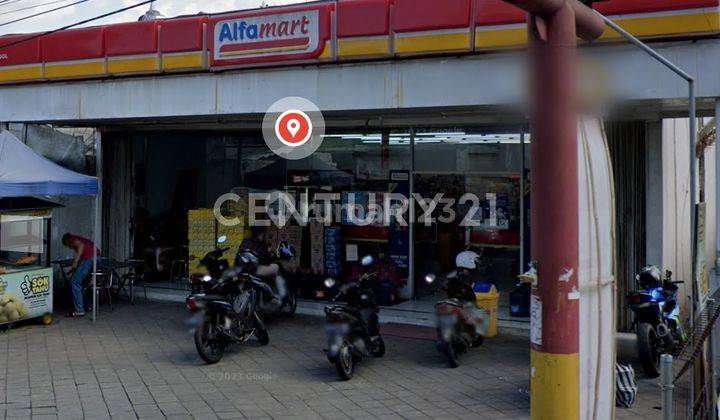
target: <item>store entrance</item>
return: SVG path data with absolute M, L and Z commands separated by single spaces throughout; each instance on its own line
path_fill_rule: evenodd
M 440 297 L 430 294 L 435 285 L 429 285 L 424 281 L 425 273 L 448 273 L 456 269 L 456 257 L 461 251 L 470 250 L 480 255 L 480 263 L 474 274 L 476 282 L 494 286 L 500 295 L 499 318 L 522 320 L 526 315 L 530 296 L 525 296 L 529 290 L 527 286 L 519 286 L 517 276 L 527 268 L 529 236 L 529 187 L 522 180 L 527 179 L 525 167 L 529 157 L 526 138 L 519 132 L 473 133 L 458 130 L 442 133 L 418 133 L 415 140 L 413 189 L 416 195 L 438 202 L 430 218 L 417 204 L 414 230 L 414 259 L 416 308 L 429 308 Z M 514 296 L 514 311 L 510 310 L 510 296 Z

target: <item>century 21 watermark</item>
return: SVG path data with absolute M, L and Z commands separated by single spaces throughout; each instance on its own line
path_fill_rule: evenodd
M 307 193 L 296 195 L 277 191 L 268 193 L 249 193 L 247 211 L 249 226 L 284 226 L 293 219 L 299 226 L 306 226 L 311 220 L 325 224 L 340 223 L 362 226 L 377 225 L 389 226 L 393 224 L 406 227 L 410 218 L 410 204 L 417 203 L 415 222 L 428 226 L 434 223 L 453 223 L 460 217 L 460 226 L 499 226 L 507 222 L 506 208 L 497 206 L 495 194 L 487 194 L 485 198 L 485 215 L 478 195 L 467 193 L 458 199 L 447 197 L 440 192 L 431 198 L 423 197 L 419 194 L 415 193 L 408 197 L 402 194 L 392 193 L 368 193 L 364 195 L 363 202 L 359 203 L 353 192 L 344 196 L 339 193 L 314 193 L 311 202 Z M 229 202 L 240 203 L 242 199 L 238 194 L 228 193 L 217 198 L 214 207 L 214 214 L 219 223 L 226 226 L 235 226 L 243 223 L 239 216 L 223 214 L 223 210 Z

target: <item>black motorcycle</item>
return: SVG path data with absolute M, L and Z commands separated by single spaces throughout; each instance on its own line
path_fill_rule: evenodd
M 634 314 L 633 328 L 636 332 L 638 355 L 642 364 L 645 374 L 650 377 L 657 377 L 660 373 L 660 356 L 665 353 L 674 354 L 686 340 L 680 321 L 680 308 L 677 301 L 678 284 L 684 283 L 680 281 L 672 281 L 672 272 L 666 271 L 665 279 L 661 281 L 657 267 L 645 267 L 636 277 L 638 284 L 638 290 L 630 292 L 627 297 L 628 307 Z
M 264 282 L 248 273 L 257 260 L 251 253 L 242 257 L 245 264 L 225 271 L 217 279 L 210 274 L 203 276 L 197 286 L 199 290 L 186 298 L 186 305 L 194 315 L 195 330 L 194 339 L 197 350 L 201 358 L 208 364 L 218 363 L 230 344 L 247 341 L 253 334 L 261 345 L 266 345 L 270 342 L 268 332 L 257 311 L 258 293 L 268 287 Z M 203 260 L 209 264 L 208 268 L 210 272 L 215 271 L 210 266 L 218 267 L 224 263 L 218 259 L 221 249 L 209 253 Z
M 377 272 L 366 272 L 356 281 L 344 284 L 338 287 L 338 291 L 331 302 L 336 302 L 341 299 L 345 299 L 346 305 L 329 305 L 325 307 L 328 347 L 325 351 L 329 361 L 335 365 L 339 377 L 343 380 L 351 379 L 355 370 L 356 363 L 370 356 L 381 358 L 385 353 L 385 344 L 379 328 L 379 310 L 374 293 L 370 286 L 377 276 Z M 325 286 L 329 288 L 336 288 L 336 282 L 332 279 L 326 279 Z M 369 267 L 373 262 L 372 257 L 364 257 L 362 266 Z
M 283 262 L 295 258 L 295 248 L 284 242 L 279 246 L 287 252 L 275 253 L 272 254 L 272 264 L 276 264 L 279 268 L 277 275 L 264 277 L 258 276 L 268 287 L 261 290 L 258 296 L 258 311 L 264 315 L 273 315 L 292 316 L 296 312 L 297 306 L 297 290 L 289 275 L 283 267 Z M 239 248 L 235 264 L 237 265 L 243 254 L 249 251 Z

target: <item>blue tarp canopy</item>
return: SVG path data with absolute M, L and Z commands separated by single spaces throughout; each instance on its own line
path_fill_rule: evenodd
M 0 131 L 0 197 L 45 196 L 95 196 L 98 192 L 98 182 L 96 177 L 80 174 L 60 166 L 36 153 L 8 131 Z

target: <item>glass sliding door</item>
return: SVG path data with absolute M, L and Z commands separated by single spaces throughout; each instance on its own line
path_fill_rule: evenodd
M 525 165 L 530 147 L 524 147 L 521 131 L 485 131 L 456 129 L 437 131 L 418 131 L 415 139 L 413 184 L 416 195 L 426 201 L 423 205 L 415 204 L 414 246 L 415 256 L 414 264 L 416 295 L 421 300 L 431 300 L 437 297 L 425 298 L 428 287 L 423 280 L 425 273 L 447 273 L 455 269 L 455 258 L 459 252 L 469 249 L 481 255 L 482 264 L 476 274 L 477 281 L 491 283 L 501 292 L 501 303 L 507 304 L 509 293 L 516 289 L 517 277 L 522 267 L 521 256 L 528 253 L 523 244 L 528 242 L 529 228 L 526 217 L 529 204 L 529 187 L 523 180 L 526 176 Z

